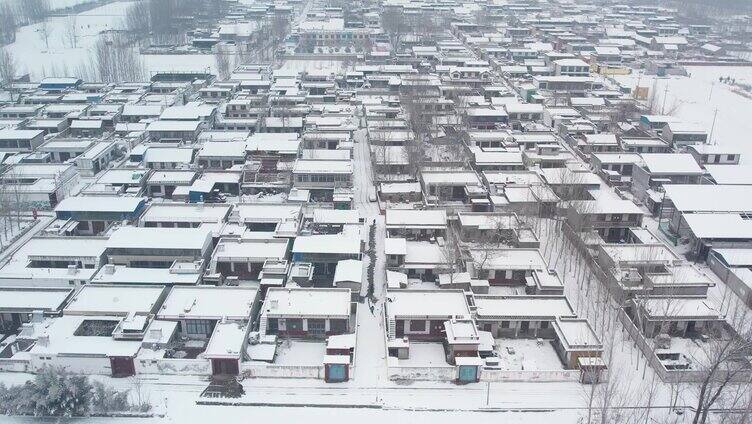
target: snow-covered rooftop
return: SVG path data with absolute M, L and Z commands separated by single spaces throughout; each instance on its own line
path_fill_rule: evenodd
M 86 285 L 73 297 L 64 310 L 64 315 L 103 315 L 124 316 L 130 313 L 149 314 L 157 307 L 162 298 L 164 286 L 119 286 L 97 285 Z
M 184 249 L 203 250 L 208 244 L 211 238 L 211 230 L 206 228 L 159 228 L 129 227 L 119 227 L 110 237 L 107 243 L 107 249 Z
M 389 318 L 427 318 L 448 319 L 452 317 L 459 316 L 469 317 L 470 313 L 464 293 L 460 290 L 389 290 L 387 293 L 387 300 L 386 307 Z
M 157 313 L 157 318 L 170 320 L 183 319 L 203 319 L 218 320 L 224 317 L 229 319 L 242 320 L 249 319 L 254 304 L 257 300 L 258 292 L 256 288 L 245 287 L 215 286 L 200 286 L 196 287 L 173 287 Z
M 270 288 L 267 292 L 262 311 L 267 317 L 304 317 L 335 318 L 348 319 L 350 315 L 350 290 L 345 288 Z
M 552 320 L 559 317 L 575 317 L 575 314 L 566 297 L 562 296 L 528 296 L 526 295 L 514 296 L 475 295 L 476 314 L 479 320 L 488 319 L 500 319 L 539 320 Z

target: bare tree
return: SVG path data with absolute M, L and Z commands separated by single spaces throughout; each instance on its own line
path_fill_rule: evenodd
M 0 43 L 11 43 L 15 41 L 18 22 L 15 11 L 11 4 L 7 3 L 0 3 Z
M 457 273 L 461 271 L 462 255 L 460 248 L 458 236 L 452 227 L 448 226 L 445 234 L 443 245 L 441 245 L 441 252 L 443 260 L 442 271 L 449 276 L 450 285 L 453 285 Z
M 151 15 L 149 2 L 145 0 L 140 0 L 130 5 L 126 11 L 125 20 L 125 25 L 130 35 L 136 38 L 147 36 L 151 27 Z
M 45 43 L 45 47 L 49 50 L 49 39 L 51 35 L 52 30 L 47 21 L 43 20 L 39 25 L 37 31 L 40 38 Z
M 42 21 L 48 16 L 50 9 L 49 0 L 24 0 L 16 3 L 18 11 L 27 23 Z
M 135 81 L 142 80 L 145 74 L 144 67 L 139 57 L 131 46 L 130 46 L 123 40 L 117 37 L 111 39 L 102 37 L 97 42 L 95 46 L 95 63 L 96 71 L 94 72 L 100 81 L 105 82 L 112 82 Z
M 389 7 L 382 12 L 381 17 L 381 23 L 384 30 L 389 37 L 392 47 L 396 50 L 398 50 L 402 37 L 409 32 L 409 26 L 406 21 L 401 7 Z
M 71 15 L 66 18 L 64 26 L 64 32 L 66 40 L 68 41 L 69 47 L 73 48 L 77 48 L 78 35 L 77 20 L 76 15 Z
M 702 351 L 695 360 L 698 364 L 702 372 L 702 376 L 697 387 L 697 401 L 692 422 L 694 424 L 705 424 L 708 419 L 708 414 L 713 407 L 723 401 L 724 396 L 733 395 L 734 388 L 741 378 L 745 376 L 743 383 L 749 383 L 750 364 L 749 359 L 752 354 L 752 326 L 749 321 L 749 309 L 745 308 L 735 308 L 733 315 L 729 320 L 735 328 L 728 331 L 721 329 L 716 329 L 709 342 L 702 344 Z
M 16 67 L 15 60 L 11 52 L 5 49 L 0 49 L 0 84 L 6 86 L 10 85 L 16 76 Z
M 220 81 L 221 80 L 225 80 L 229 77 L 231 69 L 230 58 L 230 53 L 223 48 L 219 45 L 217 45 L 217 49 L 214 55 L 215 63 Z

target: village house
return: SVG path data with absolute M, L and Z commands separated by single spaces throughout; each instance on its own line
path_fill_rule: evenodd
M 226 222 L 228 216 L 232 208 L 232 205 L 220 204 L 191 204 L 164 202 L 162 203 L 153 203 L 146 207 L 138 220 L 138 227 L 192 228 L 196 228 L 203 225 L 216 225 Z
M 465 295 L 461 290 L 388 290 L 387 295 L 386 311 L 387 333 L 389 340 L 401 339 L 406 337 L 410 340 L 431 340 L 440 341 L 445 338 L 444 323 L 449 320 L 456 318 L 470 318 L 471 314 Z
M 148 147 L 143 155 L 143 164 L 148 168 L 158 170 L 183 169 L 188 169 L 193 162 L 195 151 L 191 148 L 169 147 L 157 146 Z
M 691 154 L 685 153 L 663 154 L 647 153 L 641 155 L 644 165 L 633 169 L 632 184 L 632 190 L 637 198 L 644 202 L 655 192 L 665 184 L 699 184 L 704 173 Z
M 445 236 L 447 228 L 447 218 L 445 210 L 417 210 L 395 209 L 387 209 L 385 214 L 386 230 L 390 237 L 404 237 L 408 239 L 414 239 L 425 240 L 437 237 L 441 237 Z
M 55 208 L 55 215 L 58 220 L 65 221 L 64 225 L 68 233 L 78 235 L 98 235 L 108 229 L 112 224 L 125 221 L 133 223 L 138 219 L 145 206 L 146 198 L 119 196 L 74 196 L 62 200 Z
M 44 141 L 44 131 L 37 129 L 29 129 L 25 130 L 5 128 L 0 130 L 0 152 L 31 152 L 36 150 Z
M 100 267 L 106 262 L 104 254 L 106 248 L 107 238 L 103 237 L 47 237 L 32 237 L 12 254 L 0 269 L 0 286 L 41 287 L 75 287 L 87 283 Z
M 246 158 L 246 142 L 208 142 L 199 150 L 196 156 L 196 160 L 199 167 L 205 169 L 227 169 L 239 165 L 244 165 Z
M 207 260 L 211 252 L 212 239 L 210 229 L 202 228 L 156 228 L 132 227 L 124 226 L 114 231 L 106 243 L 106 253 L 109 263 L 131 267 L 158 268 L 168 268 L 176 261 L 186 262 Z
M 708 133 L 704 125 L 694 123 L 680 122 L 675 121 L 673 122 L 668 122 L 662 129 L 661 137 L 668 143 L 675 148 L 678 148 L 690 145 L 703 144 L 708 141 Z
M 512 248 L 470 248 L 468 252 L 469 257 L 468 270 L 473 278 L 488 280 L 490 286 L 525 286 L 528 278 L 535 272 L 547 273 L 548 268 L 544 259 L 537 248 L 516 249 Z
M 350 290 L 345 288 L 270 288 L 267 292 L 261 311 L 259 329 L 259 333 L 290 337 L 305 337 L 318 338 L 333 335 L 346 334 L 352 332 Z
M 720 279 L 747 305 L 752 305 L 752 249 L 748 248 L 713 248 L 707 256 L 707 264 Z
M 619 197 L 613 194 L 603 193 L 594 200 L 586 200 L 572 201 L 567 209 L 567 221 L 574 231 L 581 232 L 596 232 L 604 240 L 611 242 L 618 242 L 627 236 L 629 228 L 641 227 L 644 213 L 634 202 Z
M 715 284 L 695 267 L 682 260 L 666 246 L 658 241 L 644 244 L 601 244 L 598 248 L 597 262 L 608 278 L 608 283 L 615 298 L 623 300 L 642 294 L 647 290 L 653 295 L 698 296 L 706 296 L 708 289 Z
M 336 161 L 326 160 L 305 160 L 299 159 L 296 160 L 292 171 L 294 179 L 294 186 L 297 188 L 308 189 L 314 192 L 318 192 L 320 196 L 329 197 L 333 194 L 332 192 L 335 188 L 344 187 L 351 187 L 353 171 L 351 161 L 347 160 L 340 160 Z
M 572 318 L 576 316 L 568 300 L 563 296 L 532 296 L 526 295 L 518 296 L 474 295 L 475 310 L 474 314 L 479 327 L 483 330 L 490 332 L 495 338 L 518 338 L 531 337 L 552 339 L 556 335 L 552 324 L 559 318 Z
M 352 259 L 361 259 L 361 239 L 360 230 L 356 228 L 352 230 L 348 230 L 342 233 L 336 234 L 302 235 L 296 237 L 292 247 L 292 260 L 295 262 L 305 262 L 313 264 L 315 276 L 331 278 L 335 273 L 338 261 Z
M 65 287 L 50 288 L 0 287 L 0 337 L 4 337 L 18 332 L 22 324 L 30 322 L 34 313 L 46 316 L 59 316 L 63 308 L 74 294 L 74 289 Z M 4 352 L 0 349 L 0 357 L 9 357 L 9 351 Z
M 196 172 L 188 170 L 158 170 L 149 174 L 146 184 L 146 192 L 150 197 L 172 199 L 175 192 L 178 188 L 185 189 L 187 196 L 187 189 L 191 186 L 198 176 Z
M 734 149 L 716 145 L 702 144 L 688 145 L 687 150 L 695 159 L 697 163 L 704 167 L 706 165 L 738 165 L 740 160 L 740 153 Z
M 670 145 L 665 141 L 658 138 L 632 137 L 623 137 L 624 136 L 618 138 L 622 150 L 626 152 L 637 153 L 670 153 L 672 150 Z
M 211 261 L 208 272 L 211 275 L 218 274 L 228 284 L 231 279 L 238 280 L 257 280 L 265 262 L 269 260 L 286 260 L 289 250 L 289 240 L 273 238 L 267 239 L 221 238 L 217 244 L 211 257 Z
M 456 202 L 469 203 L 473 197 L 485 197 L 486 193 L 484 188 L 477 173 L 470 170 L 421 170 L 419 178 L 423 191 L 425 199 L 431 203 L 444 202 Z
M 158 120 L 149 124 L 147 128 L 150 138 L 157 142 L 164 143 L 185 143 L 190 144 L 196 141 L 202 125 L 201 121 L 180 121 Z
M 138 356 L 142 366 L 146 366 L 149 361 L 163 358 L 190 359 L 200 357 L 209 360 L 211 375 L 238 375 L 247 343 L 248 334 L 261 305 L 258 289 L 250 287 L 219 287 L 201 286 L 199 287 L 173 287 L 157 312 L 153 324 L 159 324 L 156 328 L 171 328 L 171 331 L 159 331 L 168 338 L 165 342 L 151 347 L 150 351 Z
M 135 375 L 134 360 L 140 350 L 142 337 L 150 320 L 164 298 L 164 287 L 85 286 L 72 298 L 60 318 L 48 318 L 42 321 L 32 321 L 23 328 L 19 336 L 20 340 L 29 340 L 34 342 L 28 351 L 29 368 L 35 372 L 46 366 L 64 367 L 73 372 L 121 377 Z

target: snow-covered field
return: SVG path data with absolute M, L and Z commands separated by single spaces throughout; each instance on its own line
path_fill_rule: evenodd
M 14 57 L 20 72 L 30 72 L 32 79 L 39 79 L 48 76 L 69 76 L 80 75 L 78 70 L 91 66 L 94 47 L 103 31 L 123 30 L 125 14 L 132 1 L 120 1 L 95 8 L 76 15 L 77 40 L 76 47 L 72 46 L 66 35 L 66 28 L 70 21 L 69 17 L 50 17 L 47 21 L 50 35 L 47 44 L 39 33 L 44 24 L 40 23 L 19 28 L 16 42 L 5 47 Z M 204 71 L 208 69 L 215 72 L 215 61 L 213 55 L 203 54 L 193 54 L 189 55 L 140 55 L 148 76 L 155 71 Z M 72 2 L 81 0 L 67 0 Z
M 662 105 L 666 93 L 665 105 L 667 110 L 672 105 L 677 104 L 675 116 L 691 122 L 701 123 L 709 129 L 712 127 L 714 114 L 717 108 L 717 115 L 711 142 L 723 146 L 732 146 L 742 153 L 741 164 L 752 165 L 752 143 L 749 139 L 749 134 L 752 134 L 752 122 L 750 118 L 752 110 L 752 100 L 734 92 L 731 85 L 719 83 L 719 77 L 731 77 L 741 81 L 752 82 L 752 67 L 704 66 L 700 67 L 688 67 L 689 77 L 676 76 L 659 78 L 637 74 L 625 76 L 616 76 L 616 80 L 632 87 L 638 85 L 652 88 L 653 80 L 657 80 L 656 89 L 658 106 Z
M 73 48 L 65 35 L 68 17 L 51 17 L 47 19 L 47 25 L 49 29 L 49 47 L 39 33 L 44 24 L 39 23 L 19 28 L 16 41 L 5 47 L 15 58 L 19 71 L 31 73 L 32 78 L 40 78 L 46 75 L 74 75 L 76 70 L 90 62 L 92 51 L 101 32 L 109 30 L 117 30 L 122 28 L 124 14 L 131 2 L 116 2 L 78 14 L 76 18 L 77 38 L 77 46 Z

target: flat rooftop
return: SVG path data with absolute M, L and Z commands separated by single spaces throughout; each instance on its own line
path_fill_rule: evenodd
M 387 294 L 387 312 L 391 318 L 400 318 L 423 317 L 443 319 L 454 316 L 470 316 L 470 314 L 465 295 L 461 290 L 389 290 Z
M 200 286 L 196 287 L 173 287 L 157 313 L 158 319 L 180 319 L 184 318 L 195 319 L 213 319 L 217 320 L 226 317 L 232 319 L 249 319 L 253 305 L 256 300 L 258 292 L 256 288 L 242 287 L 229 287 Z
M 385 215 L 386 225 L 395 227 L 414 226 L 418 226 L 423 228 L 427 227 L 444 228 L 447 226 L 447 218 L 445 210 L 419 210 L 387 209 Z
M 49 339 L 47 344 L 37 343 L 31 348 L 30 353 L 38 355 L 48 354 L 65 356 L 76 355 L 99 355 L 125 357 L 134 357 L 140 349 L 142 341 L 114 340 L 111 335 L 101 336 L 80 336 L 75 334 L 85 321 L 111 321 L 116 324 L 124 318 L 118 317 L 93 315 L 93 316 L 74 315 L 50 319 L 47 327 L 37 329 L 39 336 L 46 335 Z
M 119 286 L 97 285 L 84 285 L 71 300 L 64 310 L 64 315 L 86 315 L 90 314 L 124 316 L 132 312 L 140 314 L 149 314 L 156 308 L 162 297 L 164 286 Z
M 155 228 L 133 227 L 119 227 L 111 236 L 107 243 L 107 248 L 124 249 L 177 249 L 181 250 L 188 249 L 200 250 L 206 246 L 210 238 L 211 230 L 204 228 Z
M 13 287 L 0 288 L 0 312 L 28 312 L 37 310 L 48 311 L 56 311 L 61 309 L 69 298 L 73 293 L 74 289 L 70 288 L 38 288 L 40 289 Z
M 107 264 L 101 268 L 97 272 L 91 279 L 91 283 L 102 284 L 141 284 L 164 285 L 195 285 L 199 283 L 202 275 L 198 270 L 195 272 L 174 272 L 169 268 L 141 268 L 129 267 L 118 265 Z
M 315 317 L 326 318 L 324 317 L 346 318 L 350 317 L 350 309 L 351 293 L 349 289 L 287 288 L 270 288 L 267 293 L 263 308 L 263 313 L 271 317 L 296 316 Z
M 477 315 L 479 320 L 488 319 L 507 319 L 534 320 L 539 319 L 552 320 L 558 317 L 574 317 L 575 315 L 571 306 L 565 296 L 530 296 L 526 295 L 518 296 L 505 296 L 479 295 L 475 297 L 475 304 L 477 307 Z
M 149 206 L 141 216 L 140 221 L 145 222 L 150 221 L 191 222 L 221 222 L 227 215 L 232 206 L 227 204 L 197 204 L 175 203 L 154 203 Z

